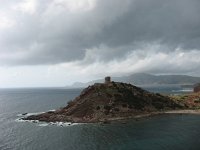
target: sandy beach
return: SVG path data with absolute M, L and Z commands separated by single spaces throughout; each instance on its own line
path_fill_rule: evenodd
M 199 114 L 200 116 L 200 109 L 196 109 L 198 110 L 172 110 L 164 112 L 164 113 L 169 114 Z

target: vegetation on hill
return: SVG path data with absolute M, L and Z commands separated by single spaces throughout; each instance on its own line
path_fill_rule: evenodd
M 200 109 L 200 92 L 196 93 L 183 94 L 179 95 L 171 96 L 172 99 L 178 103 L 181 103 L 186 107 L 190 109 Z

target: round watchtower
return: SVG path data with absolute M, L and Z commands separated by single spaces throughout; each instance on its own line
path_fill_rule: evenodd
M 106 77 L 105 78 L 105 84 L 109 84 L 111 82 L 111 78 L 112 77 L 108 76 Z

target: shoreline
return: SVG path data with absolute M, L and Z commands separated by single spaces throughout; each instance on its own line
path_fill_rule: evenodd
M 147 113 L 143 114 L 133 115 L 125 117 L 121 117 L 107 118 L 102 119 L 94 121 L 95 120 L 91 121 L 81 121 L 75 122 L 77 121 L 72 121 L 72 120 L 67 122 L 63 121 L 59 121 L 57 122 L 69 123 L 73 123 L 71 124 L 78 123 L 107 123 L 119 121 L 126 121 L 130 119 L 132 119 L 136 120 L 136 121 L 140 119 L 147 118 L 159 115 L 168 114 L 191 114 L 200 115 L 200 109 L 195 110 L 189 109 L 186 109 L 182 110 L 173 110 L 163 111 Z M 23 118 L 20 118 L 21 120 L 28 121 L 35 123 L 40 122 L 44 122 L 49 123 L 53 121 L 48 121 L 32 120 L 26 119 L 28 120 L 24 119 L 27 117 Z
M 115 122 L 120 122 L 125 123 L 129 120 L 132 119 L 136 121 L 138 121 L 142 119 L 154 117 L 154 116 L 168 114 L 168 115 L 173 114 L 187 115 L 188 114 L 196 115 L 200 115 L 200 109 L 195 110 L 189 109 L 185 109 L 183 110 L 170 110 L 166 111 L 154 112 L 144 114 L 140 114 L 133 116 L 135 115 L 124 117 L 107 118 L 106 118 L 96 121 L 85 121 L 87 122 L 82 121 L 78 122 L 70 121 L 67 122 L 63 121 L 54 122 L 50 121 L 31 120 L 27 120 L 23 118 L 18 118 L 18 121 L 21 121 L 35 123 L 40 123 L 54 124 L 59 124 L 61 123 L 64 124 L 60 126 L 67 124 L 69 126 L 73 124 L 79 124 L 92 123 L 107 124 Z
M 166 114 L 195 114 L 200 115 L 200 109 L 194 109 L 196 110 L 189 109 L 186 109 L 182 110 L 172 110 L 164 112 Z
M 185 114 L 185 115 L 189 114 L 196 115 L 200 115 L 200 109 L 195 110 L 189 109 L 186 109 L 182 110 L 171 110 L 159 112 L 153 112 L 146 114 L 142 114 L 134 116 L 125 117 L 111 118 L 103 120 L 101 120 L 98 122 L 95 123 L 104 123 L 105 121 L 109 122 L 122 121 L 126 121 L 130 119 L 133 119 L 138 121 L 140 119 L 152 117 L 159 115 L 170 114 L 168 115 L 173 114 Z

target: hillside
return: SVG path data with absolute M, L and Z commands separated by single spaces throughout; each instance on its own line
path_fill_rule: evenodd
M 190 86 L 196 83 L 199 83 L 200 81 L 200 77 L 195 77 L 184 75 L 154 75 L 143 73 L 138 73 L 129 76 L 117 77 L 113 77 L 113 80 L 118 82 L 122 82 L 129 83 L 136 85 L 153 85 L 170 84 L 186 85 L 190 85 Z M 100 80 L 96 80 L 85 83 L 77 82 L 70 86 L 71 87 L 77 88 L 78 87 L 86 87 L 95 83 L 102 83 L 105 81 L 102 79 L 98 79 Z
M 133 85 L 124 83 L 116 82 L 112 82 L 108 83 L 97 83 L 84 89 L 80 95 L 80 96 L 76 97 L 73 101 L 69 102 L 67 106 L 54 112 L 49 112 L 38 115 L 32 116 L 23 119 L 28 120 L 36 120 L 50 122 L 62 121 L 63 122 L 99 122 L 107 120 L 112 120 L 123 119 L 137 116 L 138 115 L 142 115 L 168 110 L 181 109 L 185 107 L 175 102 L 171 99 L 169 97 L 158 94 L 154 94 L 146 91 Z

